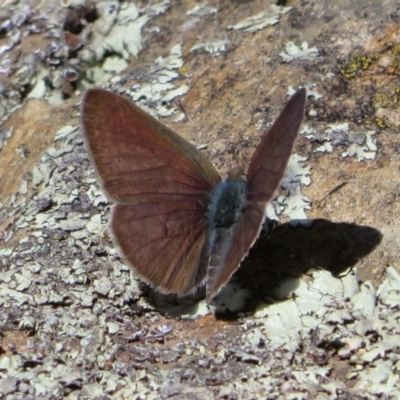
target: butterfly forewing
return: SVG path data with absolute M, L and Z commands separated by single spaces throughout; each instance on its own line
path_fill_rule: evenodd
M 87 91 L 82 103 L 82 122 L 84 129 L 84 136 L 90 156 L 102 183 L 103 188 L 110 199 L 127 204 L 135 202 L 152 201 L 160 202 L 193 200 L 202 201 L 209 192 L 220 180 L 218 173 L 209 161 L 192 145 L 163 124 L 123 97 L 102 89 L 92 89 Z
M 306 90 L 302 87 L 292 96 L 272 126 L 262 140 L 251 159 L 247 175 L 248 200 L 251 202 L 258 202 L 265 203 L 270 200 L 282 179 L 288 162 L 303 118 L 306 99 Z

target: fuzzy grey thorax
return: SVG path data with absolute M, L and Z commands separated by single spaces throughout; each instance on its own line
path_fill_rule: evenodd
M 208 208 L 208 223 L 210 228 L 228 228 L 236 223 L 243 208 L 246 200 L 246 183 L 244 180 L 234 179 L 229 179 L 229 178 L 222 181 L 217 185 L 215 187 L 211 193 L 210 198 L 210 202 Z

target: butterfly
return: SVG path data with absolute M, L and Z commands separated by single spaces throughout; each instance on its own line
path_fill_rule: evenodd
M 108 200 L 114 203 L 110 223 L 113 239 L 124 261 L 134 269 L 139 278 L 164 293 L 174 293 L 183 296 L 196 291 L 198 287 L 205 285 L 207 302 L 211 302 L 237 269 L 259 235 L 265 216 L 265 205 L 271 200 L 283 176 L 303 118 L 307 91 L 302 87 L 289 100 L 272 126 L 261 140 L 251 159 L 245 180 L 239 169 L 231 171 L 223 180 L 209 160 L 194 146 L 136 105 L 122 96 L 103 89 L 90 89 L 85 93 L 81 106 L 81 119 L 86 147 L 102 189 Z

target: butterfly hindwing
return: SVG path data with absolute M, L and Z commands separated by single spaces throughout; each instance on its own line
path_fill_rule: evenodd
M 141 278 L 166 293 L 176 293 L 183 295 L 191 291 L 202 283 L 206 275 L 208 258 L 204 253 L 207 252 L 206 239 L 206 228 L 204 218 L 204 214 L 193 201 L 185 203 L 140 203 L 133 205 L 118 204 L 114 206 L 111 222 L 114 239 L 127 263 L 132 266 Z

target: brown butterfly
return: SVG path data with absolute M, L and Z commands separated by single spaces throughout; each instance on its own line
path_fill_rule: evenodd
M 251 159 L 246 180 L 241 179 L 239 171 L 232 171 L 223 181 L 208 159 L 191 144 L 127 99 L 104 89 L 92 89 L 87 91 L 83 99 L 81 108 L 82 122 L 86 146 L 104 192 L 110 201 L 114 202 L 111 223 L 114 240 L 127 264 L 133 268 L 141 279 L 165 293 L 189 294 L 205 283 L 207 301 L 211 301 L 236 270 L 258 236 L 265 216 L 265 205 L 271 199 L 283 176 L 304 115 L 306 91 L 303 87 L 292 96 L 275 122 L 261 141 Z

